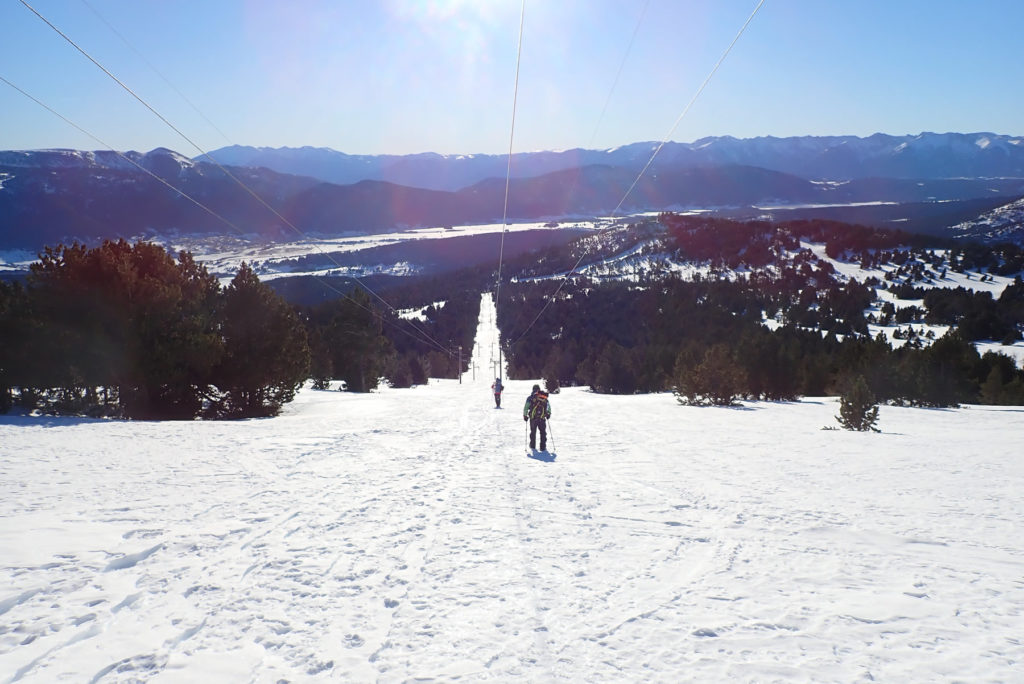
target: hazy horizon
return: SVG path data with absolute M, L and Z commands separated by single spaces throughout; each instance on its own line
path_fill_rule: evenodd
M 856 137 L 863 139 L 878 135 L 882 135 L 895 138 L 929 135 L 990 135 L 1013 138 L 1024 137 L 995 131 L 922 131 L 911 133 L 891 133 L 879 131 L 866 136 L 858 136 L 851 134 L 833 134 L 778 136 L 766 135 L 762 136 L 742 137 L 725 134 L 720 136 L 707 136 L 691 140 L 671 140 L 670 143 L 691 145 L 709 138 L 732 138 L 738 140 L 819 138 L 833 138 Z M 362 153 L 353 153 L 322 145 L 305 144 L 273 146 L 238 143 L 208 149 L 208 152 L 229 147 L 234 147 L 273 150 L 302 150 L 306 149 L 327 150 L 353 156 L 409 156 L 434 154 L 446 157 L 475 156 L 506 156 L 509 151 L 495 152 L 475 152 L 469 151 L 445 153 L 428 150 L 403 154 L 366 152 Z M 661 144 L 659 140 L 639 140 L 608 147 L 547 149 L 529 150 L 517 150 L 512 154 L 551 153 L 565 152 L 575 149 L 585 149 L 598 151 L 611 150 L 632 145 Z M 89 147 L 37 147 L 37 148 L 5 149 L 0 151 L 19 152 L 33 152 L 67 150 L 85 152 L 109 152 L 109 148 Z M 202 157 L 201 153 L 190 154 L 169 145 L 161 145 L 148 149 L 119 149 L 118 152 L 135 152 L 144 154 L 160 149 L 166 149 L 190 158 Z M 181 147 L 188 146 L 183 140 Z

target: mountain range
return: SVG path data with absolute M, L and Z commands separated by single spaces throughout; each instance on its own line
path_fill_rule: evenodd
M 215 152 L 216 163 L 159 148 L 144 154 L 55 150 L 0 152 L 0 248 L 36 249 L 58 242 L 187 234 L 238 234 L 274 239 L 308 233 L 316 235 L 364 234 L 420 227 L 500 222 L 504 211 L 506 157 L 428 155 L 356 157 L 327 150 L 263 150 L 261 160 L 292 159 L 289 171 L 254 165 L 229 154 L 257 148 L 229 148 Z M 639 143 L 612 150 L 533 153 L 515 156 L 506 216 L 511 221 L 692 209 L 728 211 L 757 216 L 779 212 L 829 213 L 831 219 L 871 207 L 868 222 L 936 232 L 1024 196 L 1024 148 L 1021 139 L 989 134 L 924 134 L 915 137 L 706 139 L 689 145 L 670 143 L 637 183 L 638 171 L 650 156 L 652 143 Z M 342 161 L 351 182 L 343 184 L 322 179 L 331 159 Z M 432 185 L 464 185 L 456 189 L 431 189 Z
M 650 170 L 655 173 L 672 169 L 741 165 L 773 170 L 811 180 L 848 180 L 873 177 L 907 179 L 1024 177 L 1024 138 L 990 133 L 922 133 L 918 135 L 892 136 L 879 133 L 865 138 L 846 136 L 762 137 L 741 140 L 729 136 L 703 138 L 691 143 L 667 142 L 660 150 Z M 508 167 L 508 155 L 443 155 L 431 153 L 404 155 L 349 155 L 325 147 L 278 148 L 229 146 L 196 159 L 236 166 L 263 167 L 285 173 L 310 176 L 335 184 L 349 184 L 362 180 L 380 180 L 413 187 L 455 191 L 489 178 L 504 178 Z M 511 173 L 516 178 L 534 177 L 561 170 L 598 165 L 617 167 L 637 171 L 647 163 L 660 142 L 640 142 L 609 149 L 529 152 L 513 154 Z

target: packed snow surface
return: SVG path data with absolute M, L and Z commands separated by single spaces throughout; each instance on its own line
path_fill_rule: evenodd
M 552 396 L 550 454 L 527 456 L 521 409 L 532 381 L 507 381 L 502 411 L 492 407 L 491 376 L 478 370 L 457 380 L 363 395 L 305 389 L 277 418 L 231 422 L 135 422 L 23 416 L 0 417 L 0 682 L 609 681 L 695 682 L 1020 681 L 1024 663 L 1024 461 L 1019 457 L 1024 410 L 973 406 L 950 411 L 881 407 L 880 434 L 821 430 L 836 425 L 837 402 L 830 398 L 723 408 L 680 407 L 671 395 L 605 396 L 574 387 Z M 479 370 L 493 367 L 493 306 L 485 299 L 473 361 Z

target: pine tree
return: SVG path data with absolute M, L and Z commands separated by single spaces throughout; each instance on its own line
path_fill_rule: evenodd
M 419 358 L 415 356 L 410 357 L 408 362 L 410 371 L 410 376 L 412 385 L 424 385 L 428 384 L 428 377 Z
M 311 357 L 310 366 L 310 376 L 312 380 L 312 388 L 319 390 L 327 390 L 333 375 L 333 364 L 328 346 L 323 337 L 322 331 L 318 328 L 313 328 L 308 334 Z
M 1006 384 L 1003 389 L 1001 398 L 1003 405 L 1024 406 L 1024 379 L 1023 381 L 1020 373 L 1012 381 Z
M 615 394 L 631 394 L 635 392 L 636 388 L 635 374 L 628 351 L 616 342 L 612 341 L 605 345 L 595 364 L 595 373 L 592 387 L 595 392 Z
M 15 297 L 18 292 L 15 287 L 0 280 L 0 339 L 5 340 L 0 346 L 0 413 L 6 413 L 13 406 L 13 368 L 16 357 L 16 351 L 22 347 L 17 330 L 17 325 L 15 321 Z
M 990 371 L 985 381 L 981 386 L 980 393 L 980 399 L 982 404 L 998 405 L 1003 403 L 1004 384 L 1001 369 L 997 366 L 993 366 Z
M 410 367 L 407 358 L 394 355 L 385 371 L 385 375 L 388 380 L 389 384 L 392 388 L 408 388 L 412 386 Z
M 542 377 L 545 381 L 546 391 L 550 394 L 560 392 L 559 371 L 559 362 L 561 354 L 556 346 L 550 352 L 547 360 L 542 371 Z
M 160 246 L 142 241 L 132 245 L 121 239 L 89 250 L 81 245 L 48 247 L 30 270 L 31 315 L 25 326 L 26 339 L 36 358 L 29 383 L 56 398 L 58 410 L 95 413 L 121 412 L 125 416 L 137 418 L 191 418 L 197 415 L 210 388 L 210 371 L 220 356 L 220 340 L 215 319 L 218 282 L 186 252 L 180 253 L 178 262 Z
M 977 399 L 977 388 L 980 381 L 972 378 L 973 370 L 977 367 L 980 357 L 974 345 L 967 341 L 954 329 L 921 351 L 915 376 L 916 392 L 915 400 L 923 405 L 939 407 L 957 406 L 961 403 Z
M 228 417 L 274 416 L 283 404 L 291 400 L 308 375 L 310 364 L 310 353 L 305 329 L 293 309 L 267 285 L 261 283 L 248 264 L 243 263 L 235 277 L 225 291 L 223 299 L 223 331 L 225 350 L 224 358 L 216 371 L 216 385 L 225 394 L 218 408 L 218 414 Z
M 347 298 L 328 303 L 318 313 L 320 334 L 329 351 L 334 379 L 344 380 L 347 391 L 368 392 L 376 388 L 386 369 L 394 364 L 392 344 L 382 333 L 382 322 L 372 307 L 369 297 L 363 291 L 355 291 Z
M 545 391 L 550 394 L 556 394 L 560 392 L 560 385 L 556 374 L 548 373 L 544 376 L 545 386 Z
M 747 383 L 745 371 L 738 364 L 728 346 L 723 344 L 716 344 L 707 350 L 699 364 L 690 368 L 683 362 L 677 360 L 677 376 L 675 381 L 674 392 L 681 404 L 709 404 L 719 406 L 728 406 L 734 404 L 737 398 L 744 393 Z
M 880 431 L 874 426 L 878 419 L 879 408 L 863 377 L 858 375 L 840 399 L 840 414 L 836 417 L 842 427 L 848 430 L 861 431 Z

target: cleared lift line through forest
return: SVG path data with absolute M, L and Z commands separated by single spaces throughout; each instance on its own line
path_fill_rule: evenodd
M 154 108 L 33 7 L 25 0 L 20 0 L 21 3 L 132 96 L 203 155 L 209 159 L 224 173 L 256 200 L 292 229 L 299 237 L 305 237 L 304 233 L 222 165 L 211 155 Z M 651 165 L 656 157 L 738 41 L 766 0 L 760 0 L 751 14 L 677 119 L 666 136 L 655 150 L 648 161 L 619 202 L 612 214 L 613 218 Z M 507 228 L 507 216 L 519 75 L 525 14 L 525 0 L 523 0 L 521 13 L 510 136 L 503 215 L 498 274 L 495 291 L 496 305 L 499 300 L 504 239 Z M 563 277 L 554 293 L 549 296 L 538 314 L 510 346 L 521 340 L 543 314 L 585 257 L 582 253 L 574 266 Z M 397 310 L 377 293 L 355 276 L 356 282 L 397 315 Z M 439 349 L 450 355 L 454 353 L 411 322 L 413 327 Z M 341 268 L 340 264 L 328 253 L 324 252 L 314 244 L 317 250 Z M 634 39 L 639 22 L 632 35 Z M 502 349 L 499 344 L 499 358 Z

